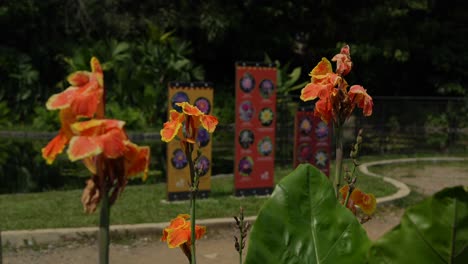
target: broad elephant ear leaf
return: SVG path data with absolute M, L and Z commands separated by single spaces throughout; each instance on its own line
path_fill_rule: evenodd
M 451 188 L 445 189 L 420 203 L 409 208 L 405 212 L 399 225 L 390 231 L 374 243 L 369 252 L 369 263 L 430 263 L 434 264 L 441 263 L 468 263 L 468 191 L 462 187 Z
M 317 169 L 310 165 L 302 164 L 280 182 L 276 187 L 272 195 L 262 208 L 253 227 L 250 237 L 245 264 L 267 263 L 271 264 L 280 263 L 302 264 L 307 263 L 363 263 L 371 243 L 365 231 L 354 215 L 337 201 L 331 182 Z

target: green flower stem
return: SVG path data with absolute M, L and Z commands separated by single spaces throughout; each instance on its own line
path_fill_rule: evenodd
M 103 156 L 99 155 L 96 161 L 98 178 L 103 180 L 100 181 L 101 186 L 100 190 L 101 194 L 101 206 L 100 210 L 99 231 L 98 244 L 99 242 L 99 264 L 109 264 L 109 244 L 110 238 L 109 234 L 110 210 L 110 206 L 109 202 L 107 181 L 105 179 L 105 173 Z
M 336 124 L 335 129 L 336 148 L 335 171 L 334 184 L 335 194 L 338 199 L 339 197 L 339 190 L 341 183 L 342 176 L 343 158 L 343 132 L 342 127 L 341 125 L 337 125 Z
M 186 155 L 188 162 L 190 174 L 191 183 L 191 193 L 190 197 L 191 201 L 191 264 L 196 264 L 196 245 L 195 247 L 196 239 L 196 234 L 195 230 L 196 220 L 196 198 L 198 187 L 198 180 L 195 172 L 193 158 L 192 159 L 193 146 L 191 143 L 185 142 L 185 147 Z
M 110 239 L 109 234 L 109 217 L 110 213 L 109 198 L 107 192 L 105 192 L 102 197 L 100 215 L 99 239 L 99 258 L 100 264 L 109 264 L 109 243 Z
M 346 195 L 345 201 L 344 204 L 345 207 L 348 207 L 348 203 L 352 192 L 353 192 L 354 188 L 355 187 L 349 186 L 349 189 Z

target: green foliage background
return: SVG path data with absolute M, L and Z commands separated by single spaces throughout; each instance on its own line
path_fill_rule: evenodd
M 455 95 L 465 94 L 468 73 L 464 70 L 468 64 L 467 38 L 462 37 L 468 34 L 466 11 L 462 1 L 420 0 L 349 1 L 345 2 L 325 1 L 246 0 L 242 1 L 213 0 L 201 1 L 179 0 L 144 1 L 116 0 L 48 0 L 44 1 L 18 0 L 5 2 L 0 8 L 0 25 L 3 40 L 0 44 L 0 99 L 3 103 L 0 107 L 0 126 L 5 127 L 11 122 L 18 124 L 31 124 L 34 118 L 48 118 L 42 114 L 36 115 L 33 107 L 44 104 L 49 96 L 66 88 L 64 78 L 71 70 L 88 68 L 89 57 L 94 54 L 104 63 L 108 100 L 115 101 L 119 108 L 129 108 L 143 116 L 143 120 L 132 122 L 136 129 L 147 126 L 158 127 L 165 116 L 166 102 L 166 86 L 168 81 L 208 80 L 215 84 L 215 106 L 224 109 L 231 109 L 231 104 L 222 98 L 234 95 L 233 83 L 234 61 L 263 61 L 266 54 L 291 70 L 302 69 L 296 84 L 309 80 L 307 74 L 322 56 L 330 58 L 344 42 L 350 44 L 355 67 L 348 80 L 351 84 L 357 80 L 374 95 Z M 233 122 L 233 115 L 225 115 L 223 123 Z M 298 71 L 289 72 L 295 79 Z

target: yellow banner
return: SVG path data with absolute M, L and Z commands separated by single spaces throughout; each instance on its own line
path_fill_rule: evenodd
M 190 176 L 188 161 L 179 141 L 173 140 L 167 144 L 167 186 L 168 200 L 181 200 L 189 198 Z M 168 112 L 173 109 L 180 110 L 176 103 L 184 101 L 198 107 L 204 114 L 212 114 L 213 110 L 213 88 L 207 83 L 181 83 L 171 82 L 168 88 Z M 201 156 L 196 162 L 203 168 L 200 175 L 199 194 L 203 199 L 209 195 L 211 185 L 212 145 L 212 134 L 210 134 L 204 129 L 200 127 L 196 141 L 200 144 L 195 144 L 195 148 L 192 154 L 192 159 L 195 160 L 197 153 L 198 145 L 200 145 Z

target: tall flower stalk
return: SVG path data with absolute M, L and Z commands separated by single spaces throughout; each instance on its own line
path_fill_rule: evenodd
M 336 160 L 335 175 L 333 180 L 335 193 L 338 199 L 343 175 L 343 125 L 352 113 L 355 107 L 362 108 L 364 116 L 370 116 L 372 113 L 373 103 L 372 98 L 368 95 L 366 90 L 360 85 L 355 85 L 349 86 L 344 77 L 352 70 L 352 64 L 349 45 L 345 45 L 341 49 L 340 53 L 335 55 L 331 60 L 337 63 L 335 73 L 332 69 L 332 65 L 328 59 L 323 58 L 311 72 L 311 82 L 304 87 L 301 92 L 301 100 L 308 101 L 318 99 L 315 104 L 314 115 L 318 116 L 325 122 L 333 122 L 334 131 L 336 142 Z
M 99 232 L 99 263 L 104 264 L 109 263 L 109 240 L 110 208 L 124 189 L 129 178 L 136 175 L 143 174 L 143 181 L 147 176 L 150 152 L 149 147 L 140 147 L 131 142 L 123 129 L 125 122 L 112 119 L 106 119 L 104 113 L 104 78 L 102 68 L 97 58 L 93 57 L 90 62 L 92 71 L 78 71 L 69 75 L 67 79 L 71 86 L 62 92 L 51 96 L 46 104 L 47 110 L 59 110 L 61 128 L 57 136 L 52 139 L 42 150 L 42 155 L 48 164 L 52 164 L 58 155 L 68 146 L 67 152 L 68 158 L 72 161 L 82 160 L 84 164 L 93 175 L 87 182 L 81 200 L 86 213 L 93 213 L 101 202 Z
M 198 168 L 194 165 L 200 156 L 200 149 L 198 149 L 194 160 L 193 155 L 200 125 L 210 133 L 213 133 L 218 123 L 217 117 L 205 114 L 196 107 L 187 102 L 177 103 L 180 108 L 181 112 L 172 109 L 169 114 L 169 121 L 163 124 L 163 128 L 160 133 L 161 137 L 164 142 L 169 142 L 177 138 L 180 142 L 188 161 L 190 178 L 190 211 L 191 215 L 184 215 L 184 224 L 180 224 L 180 215 L 171 222 L 170 226 L 163 231 L 162 241 L 166 241 L 170 248 L 180 247 L 191 263 L 196 264 L 196 239 L 199 239 L 206 231 L 205 227 L 196 226 L 196 200 L 198 192 L 199 178 L 201 168 Z M 191 219 L 187 224 L 185 220 Z

